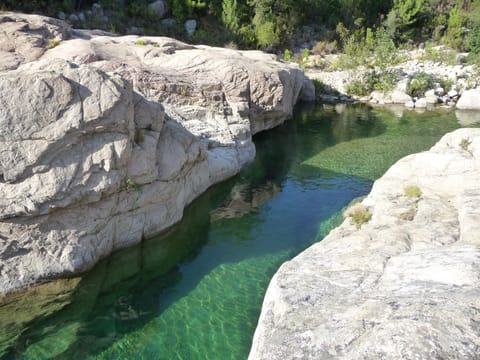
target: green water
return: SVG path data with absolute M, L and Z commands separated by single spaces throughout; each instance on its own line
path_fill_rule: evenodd
M 459 127 L 454 112 L 431 112 L 422 114 L 406 111 L 401 116 L 384 109 L 372 109 L 365 106 L 327 106 L 317 105 L 298 108 L 294 119 L 276 129 L 256 136 L 257 159 L 237 176 L 213 187 L 186 209 L 184 219 L 163 235 L 111 256 L 81 278 L 64 283 L 56 283 L 24 295 L 21 301 L 17 299 L 0 306 L 0 358 L 5 359 L 246 359 L 266 288 L 278 266 L 327 234 L 330 229 L 339 223 L 341 209 L 353 199 L 368 193 L 374 180 L 383 174 L 390 165 L 405 155 L 429 148 L 445 133 Z

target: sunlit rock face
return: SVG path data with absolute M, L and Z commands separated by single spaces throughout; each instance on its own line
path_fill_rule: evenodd
M 165 37 L 117 37 L 100 32 L 73 30 L 61 21 L 35 15 L 1 13 L 0 18 L 0 180 L 0 293 L 6 293 L 42 281 L 86 270 L 112 251 L 132 245 L 163 230 L 181 219 L 184 207 L 211 185 L 235 174 L 256 155 L 251 135 L 280 124 L 292 115 L 292 110 L 306 81 L 302 71 L 298 67 L 276 61 L 273 56 L 257 51 L 240 51 L 190 45 Z
M 384 176 L 376 181 L 371 192 L 361 203 L 372 215 L 371 220 L 356 227 L 349 218 L 324 239 L 281 267 L 272 280 L 266 294 L 250 354 L 249 359 L 378 359 L 477 358 L 480 351 L 480 289 L 479 285 L 480 267 L 480 129 L 460 129 L 446 135 L 429 151 L 405 157 L 390 168 Z

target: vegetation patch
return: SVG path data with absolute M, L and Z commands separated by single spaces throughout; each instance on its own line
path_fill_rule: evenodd
M 448 65 L 456 65 L 456 57 L 455 52 L 451 49 L 435 48 L 430 41 L 425 46 L 424 54 L 420 58 L 420 60 L 431 61 L 437 63 Z
M 472 141 L 468 138 L 462 138 L 459 144 L 460 148 L 465 151 L 472 155 L 472 153 L 469 148 L 469 145 L 470 147 Z
M 393 72 L 388 71 L 384 72 L 379 72 L 373 71 L 368 73 L 364 76 L 362 80 L 355 80 L 346 86 L 346 90 L 347 94 L 351 95 L 364 96 L 369 94 L 375 90 L 386 92 L 393 90 L 398 79 L 397 75 Z
M 344 217 L 349 217 L 355 225 L 358 230 L 362 225 L 370 220 L 372 216 L 372 214 L 368 209 L 367 207 L 360 203 L 356 203 L 347 209 L 344 213 Z
M 341 94 L 335 89 L 328 85 L 317 79 L 314 79 L 312 80 L 315 88 L 315 93 L 318 94 L 322 94 L 333 95 L 337 96 Z
M 127 191 L 139 191 L 140 189 L 140 185 L 136 183 L 130 178 L 126 178 L 125 181 L 125 187 Z
M 422 193 L 420 188 L 416 185 L 409 185 L 404 187 L 404 194 L 409 198 L 418 199 L 421 197 Z
M 425 72 L 421 72 L 416 74 L 408 81 L 406 89 L 407 94 L 413 97 L 423 97 L 426 91 L 430 89 L 434 86 L 434 80 L 433 76 Z
M 148 43 L 146 40 L 142 39 L 139 39 L 135 41 L 135 45 L 145 46 L 149 44 Z
M 54 38 L 53 39 L 49 39 L 48 42 L 48 43 L 46 47 L 47 49 L 51 49 L 59 45 L 61 41 L 61 40 Z

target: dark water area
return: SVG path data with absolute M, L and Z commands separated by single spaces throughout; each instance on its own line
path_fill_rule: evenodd
M 115 254 L 99 263 L 93 270 L 78 278 L 46 284 L 9 299 L 0 306 L 0 359 L 246 359 L 260 311 L 264 294 L 271 278 L 280 265 L 323 237 L 341 222 L 341 210 L 355 198 L 368 194 L 375 179 L 381 176 L 395 161 L 408 154 L 428 149 L 444 134 L 461 126 L 453 111 L 419 113 L 370 108 L 362 105 L 317 105 L 298 106 L 294 119 L 275 129 L 255 136 L 257 159 L 235 177 L 211 188 L 187 208 L 182 221 L 160 236 Z

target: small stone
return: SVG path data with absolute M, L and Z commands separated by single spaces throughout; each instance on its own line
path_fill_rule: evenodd
M 60 11 L 57 15 L 58 18 L 62 20 L 66 20 L 66 14 L 64 12 Z

